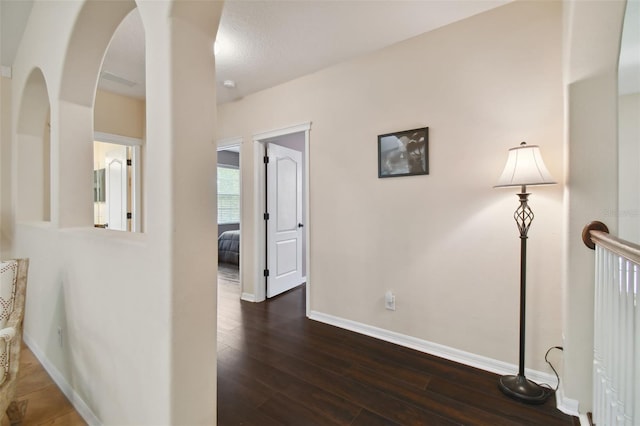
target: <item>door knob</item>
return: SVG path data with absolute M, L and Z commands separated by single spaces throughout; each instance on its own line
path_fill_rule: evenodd
M 301 228 L 304 226 L 302 223 L 298 223 L 298 227 Z

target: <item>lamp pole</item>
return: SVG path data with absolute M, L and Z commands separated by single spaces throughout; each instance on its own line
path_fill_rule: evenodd
M 525 355 L 526 307 L 526 269 L 527 247 L 527 234 L 534 217 L 533 213 L 528 205 L 528 199 L 529 193 L 526 193 L 526 186 L 523 185 L 519 194 L 520 206 L 515 212 L 514 215 L 520 234 L 521 249 L 520 260 L 520 320 L 519 355 L 519 375 L 524 376 Z
M 534 214 L 528 205 L 528 198 L 530 194 L 526 192 L 526 185 L 522 185 L 520 194 L 518 194 L 520 205 L 513 214 L 520 233 L 521 250 L 520 261 L 520 305 L 519 368 L 517 376 L 511 375 L 502 376 L 499 381 L 499 387 L 503 393 L 513 398 L 529 404 L 543 404 L 552 393 L 534 382 L 527 379 L 525 375 L 525 342 L 526 320 L 526 266 L 528 230 L 534 218 Z

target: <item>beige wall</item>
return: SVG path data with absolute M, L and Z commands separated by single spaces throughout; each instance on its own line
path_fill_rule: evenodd
M 38 2 L 34 4 L 14 65 L 11 106 L 14 130 L 30 73 L 36 67 L 42 70 L 51 103 L 51 222 L 45 223 L 11 222 L 16 237 L 11 241 L 10 255 L 31 258 L 25 324 L 25 340 L 90 424 L 162 425 L 167 424 L 215 424 L 216 405 L 215 333 L 216 327 L 216 254 L 215 198 L 209 183 L 215 181 L 214 119 L 215 111 L 215 69 L 211 49 L 223 2 L 142 2 L 138 5 L 145 28 L 148 67 L 155 70 L 147 79 L 149 107 L 146 114 L 149 123 L 144 136 L 151 142 L 145 148 L 145 201 L 145 234 L 94 229 L 92 208 L 93 130 L 141 138 L 145 117 L 143 104 L 99 93 L 94 114 L 95 88 L 105 50 L 118 24 L 137 4 L 133 1 L 80 1 Z M 21 177 L 21 164 L 13 162 L 11 177 Z M 58 339 L 58 329 L 62 331 L 62 344 Z M 3 136 L 2 155 L 6 154 Z
M 616 211 L 618 204 L 617 102 L 617 68 L 620 37 L 625 5 L 623 1 L 588 1 L 574 0 L 565 3 L 564 43 L 566 156 L 565 219 L 566 226 L 564 260 L 563 315 L 563 355 L 562 394 L 579 404 L 579 410 L 584 413 L 591 410 L 592 388 L 594 253 L 583 244 L 581 237 L 584 226 L 594 220 L 605 222 L 613 234 L 617 233 L 618 223 Z
M 145 115 L 145 101 L 109 92 L 97 90 L 94 108 L 94 125 L 95 131 L 141 139 L 144 139 Z
M 11 224 L 11 198 L 10 194 L 11 170 L 11 80 L 4 77 L 0 77 L 0 256 L 5 257 L 9 248 L 11 238 L 10 234 Z
M 506 161 L 507 150 L 523 141 L 540 145 L 550 171 L 561 184 L 553 187 L 531 188 L 531 205 L 536 215 L 529 240 L 527 367 L 548 372 L 543 356 L 547 348 L 561 343 L 561 257 L 562 239 L 563 112 L 561 49 L 561 2 L 516 2 L 362 57 L 219 107 L 220 138 L 243 136 L 243 182 L 248 184 L 243 193 L 243 272 L 245 292 L 253 292 L 253 193 L 252 134 L 311 121 L 310 154 L 310 250 L 311 310 L 362 323 L 514 364 L 518 362 L 518 326 L 519 240 L 512 214 L 517 206 L 516 190 L 492 189 Z M 377 134 L 429 126 L 429 176 L 377 179 Z M 389 289 L 396 293 L 396 312 L 384 310 L 384 292 Z
M 640 166 L 640 93 L 624 95 L 619 97 L 618 106 L 619 125 L 618 136 L 619 158 L 619 204 L 618 208 L 619 226 L 619 237 L 640 244 L 640 190 Z

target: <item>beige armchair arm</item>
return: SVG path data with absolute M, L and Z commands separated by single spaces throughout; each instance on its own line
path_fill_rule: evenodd
M 19 366 L 24 311 L 28 268 L 29 263 L 28 259 L 16 259 L 17 267 L 15 272 L 13 309 L 0 331 L 0 346 L 4 347 L 0 358 L 4 365 L 0 366 L 0 413 L 7 413 L 12 423 L 18 423 L 24 416 L 24 410 L 10 410 L 11 414 L 7 411 L 9 406 L 16 407 L 15 391 Z M 12 261 L 2 261 L 3 269 L 3 274 L 11 271 L 14 267 L 10 265 Z M 11 277 L 3 276 L 6 285 Z
M 17 330 L 21 324 L 21 321 L 22 323 L 24 317 L 23 312 L 23 308 L 16 306 L 13 310 L 9 316 L 8 320 L 7 318 L 6 328 L 13 328 Z
M 2 339 L 6 341 L 7 342 L 11 342 L 15 336 L 16 335 L 16 331 L 14 327 L 5 327 L 7 328 L 0 329 L 0 339 Z

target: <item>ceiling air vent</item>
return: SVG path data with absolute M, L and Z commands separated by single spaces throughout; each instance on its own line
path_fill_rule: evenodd
M 137 85 L 137 83 L 120 76 L 119 76 L 107 71 L 102 71 L 100 77 L 101 79 L 110 81 L 130 87 L 132 87 Z

